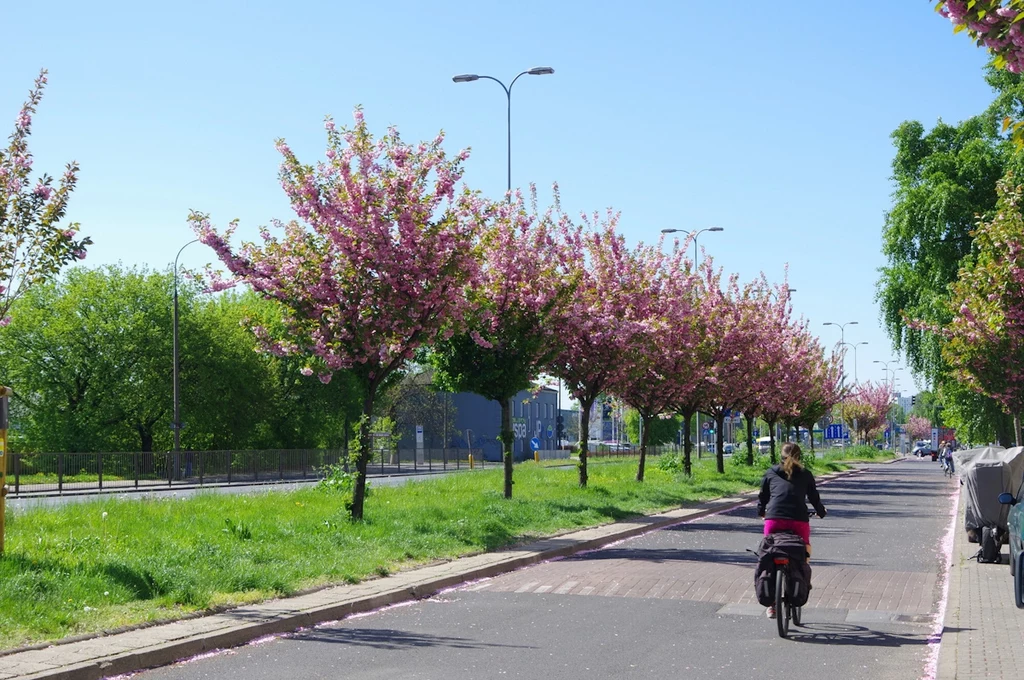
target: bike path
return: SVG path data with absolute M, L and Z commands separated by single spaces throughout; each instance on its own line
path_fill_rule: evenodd
M 335 677 L 475 677 L 499 674 L 568 677 L 610 677 L 634 673 L 645 675 L 702 669 L 711 677 L 786 676 L 774 655 L 792 659 L 792 644 L 809 643 L 799 654 L 847 677 L 913 677 L 929 653 L 929 627 L 920 620 L 933 616 L 941 587 L 941 561 L 934 556 L 944 521 L 935 513 L 935 468 L 907 461 L 836 480 L 822 490 L 831 516 L 815 524 L 815 587 L 804 617 L 808 627 L 787 641 L 779 640 L 752 597 L 753 558 L 743 548 L 755 545 L 761 528 L 750 507 L 720 512 L 750 501 L 736 498 L 560 536 L 516 549 L 466 558 L 352 586 L 344 586 L 213 615 L 0 657 L 0 678 L 99 678 L 200 654 L 210 658 L 144 673 L 141 677 Z M 885 657 L 884 670 L 903 669 L 896 675 L 872 673 L 871 655 Z M 573 556 L 487 579 L 521 566 L 568 554 Z M 260 635 L 263 643 L 217 652 L 217 648 L 246 643 Z M 583 575 L 578 579 L 558 572 L 565 564 Z M 394 603 L 408 606 L 371 611 Z M 455 591 L 437 591 L 463 582 Z M 607 544 L 640 533 L 638 538 Z
M 934 627 L 944 598 L 945 560 L 940 551 L 951 517 L 941 512 L 952 487 L 932 465 L 910 460 L 834 480 L 821 489 L 830 517 L 814 523 L 814 589 L 804 613 L 805 627 L 792 629 L 790 639 L 782 641 L 752 594 L 753 558 L 745 549 L 756 545 L 762 526 L 749 505 L 651 532 L 613 544 L 464 585 L 424 600 L 322 625 L 208 657 L 139 674 L 140 680 L 199 678 L 345 677 L 358 678 L 470 678 L 502 676 L 528 678 L 710 677 L 723 678 L 787 678 L 808 673 L 846 678 L 918 678 L 934 667 Z

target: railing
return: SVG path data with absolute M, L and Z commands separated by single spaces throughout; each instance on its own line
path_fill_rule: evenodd
M 11 496 L 34 494 L 71 494 L 87 492 L 144 490 L 189 486 L 291 482 L 319 479 L 327 465 L 348 465 L 344 451 L 340 449 L 282 450 L 80 453 L 57 453 L 11 454 L 7 480 Z M 481 449 L 449 448 L 445 449 L 422 449 L 376 450 L 368 466 L 367 475 L 414 474 L 470 468 L 470 454 L 473 467 L 484 467 Z

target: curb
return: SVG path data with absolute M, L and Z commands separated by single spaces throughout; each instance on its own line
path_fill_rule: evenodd
M 470 581 L 488 578 L 538 563 L 573 555 L 658 530 L 686 523 L 749 505 L 757 495 L 753 491 L 735 496 L 716 499 L 692 508 L 681 508 L 628 521 L 604 525 L 543 539 L 515 548 L 469 556 L 354 585 L 334 586 L 310 593 L 232 609 L 225 612 L 54 645 L 41 649 L 29 649 L 0 657 L 0 680 L 95 680 L 164 665 L 193 656 L 249 643 L 264 637 L 283 634 L 392 605 L 430 597 L 439 592 Z M 819 485 L 866 471 L 862 468 L 821 475 Z

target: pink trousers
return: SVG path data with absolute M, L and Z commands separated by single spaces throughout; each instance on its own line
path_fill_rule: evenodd
M 791 531 L 801 537 L 805 544 L 810 544 L 810 522 L 784 519 L 766 519 L 764 523 L 764 535 L 768 535 L 774 533 L 784 531 Z

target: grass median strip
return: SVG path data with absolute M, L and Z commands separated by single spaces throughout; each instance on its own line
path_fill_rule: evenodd
M 575 468 L 550 468 L 528 463 L 516 467 L 515 499 L 501 497 L 501 469 L 466 472 L 390 487 L 372 488 L 364 523 L 349 522 L 342 495 L 318 489 L 238 495 L 204 494 L 187 498 L 125 499 L 114 496 L 60 507 L 8 513 L 7 552 L 0 560 L 0 650 L 156 620 L 168 620 L 199 611 L 286 595 L 331 583 L 355 582 L 419 564 L 500 548 L 542 536 L 592 526 L 751 489 L 759 482 L 763 468 L 729 464 L 725 476 L 715 473 L 713 460 L 698 461 L 692 480 L 662 468 L 653 459 L 643 483 L 635 482 L 636 459 L 592 464 L 588 489 L 578 489 Z M 819 472 L 838 465 L 819 460 Z

